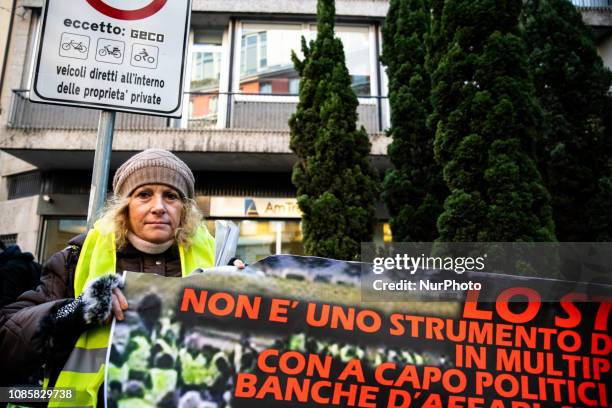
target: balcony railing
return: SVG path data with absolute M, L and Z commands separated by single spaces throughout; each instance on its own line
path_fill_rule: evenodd
M 194 93 L 185 93 L 186 117 L 181 120 L 172 120 L 158 116 L 118 113 L 115 128 L 119 130 L 146 130 L 171 128 L 184 129 L 208 129 L 215 128 L 244 129 L 289 130 L 288 121 L 297 106 L 297 95 L 281 95 L 234 93 Z M 17 129 L 97 130 L 99 110 L 74 108 L 66 106 L 31 103 L 28 98 L 28 91 L 14 89 L 7 127 Z M 381 132 L 386 127 L 384 117 L 387 110 L 387 97 L 359 97 L 360 103 L 358 108 L 359 124 L 364 126 L 369 133 Z
M 11 105 L 7 126 L 11 128 L 24 129 L 47 129 L 70 130 L 88 130 L 97 129 L 100 110 L 74 108 L 66 106 L 33 103 L 28 100 L 28 90 L 14 90 Z M 134 129 L 143 129 L 164 128 L 168 126 L 168 119 L 163 117 L 120 113 L 117 115 L 115 128 L 123 130 Z
M 612 10 L 612 0 L 570 0 L 574 5 L 579 8 L 600 9 L 607 9 Z

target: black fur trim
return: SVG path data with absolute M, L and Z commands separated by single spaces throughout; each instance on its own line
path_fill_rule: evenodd
M 101 277 L 91 282 L 77 299 L 68 300 L 53 307 L 50 314 L 46 316 L 40 321 L 34 340 L 39 348 L 51 359 L 67 350 L 71 350 L 79 336 L 90 327 L 97 324 L 103 324 L 108 318 L 112 309 L 112 289 L 122 286 L 122 280 L 118 275 L 114 274 Z
M 112 290 L 122 286 L 122 282 L 119 276 L 115 274 L 111 274 L 97 278 L 89 284 L 81 295 L 84 309 L 83 314 L 84 319 L 87 324 L 102 324 L 109 318 L 112 308 Z

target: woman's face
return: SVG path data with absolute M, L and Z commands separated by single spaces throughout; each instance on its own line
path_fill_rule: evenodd
M 129 199 L 128 209 L 129 225 L 130 231 L 140 238 L 151 243 L 160 244 L 173 239 L 180 222 L 183 204 L 180 194 L 174 189 L 165 185 L 153 184 L 149 184 L 137 188 L 131 195 Z

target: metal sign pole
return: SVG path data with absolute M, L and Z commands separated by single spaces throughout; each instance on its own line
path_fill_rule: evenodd
M 88 230 L 93 228 L 94 223 L 104 207 L 105 203 L 109 176 L 111 152 L 112 152 L 112 143 L 116 112 L 114 111 L 102 110 L 100 114 L 95 153 L 91 187 L 88 211 L 87 224 Z

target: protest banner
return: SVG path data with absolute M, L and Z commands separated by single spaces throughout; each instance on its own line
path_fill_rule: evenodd
M 480 300 L 478 291 L 468 291 L 463 301 L 362 302 L 359 272 L 366 264 L 309 257 L 273 256 L 252 265 L 243 273 L 206 272 L 182 279 L 127 272 L 124 292 L 131 307 L 124 322 L 115 322 L 107 362 L 106 393 L 107 405 L 122 408 L 138 406 L 221 407 L 301 406 L 416 407 L 610 407 L 611 399 L 609 392 L 612 344 L 609 332 L 611 301 L 599 296 L 611 287 L 600 284 L 592 293 L 568 292 L 557 302 L 546 302 L 528 283 L 541 283 L 540 278 L 507 278 L 493 302 Z M 466 271 L 464 279 L 478 280 L 488 274 Z

